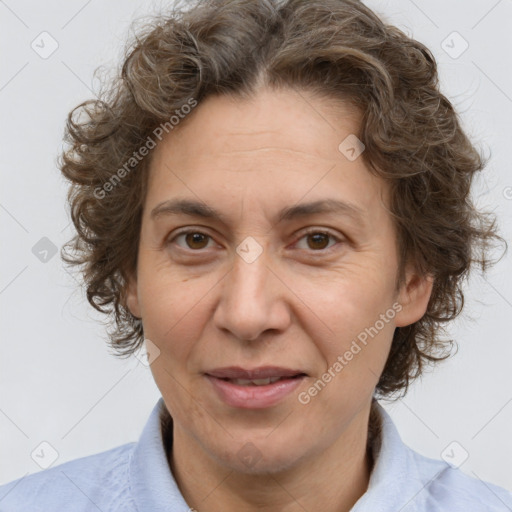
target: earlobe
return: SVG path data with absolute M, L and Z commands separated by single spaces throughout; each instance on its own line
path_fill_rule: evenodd
M 426 275 L 422 276 L 417 274 L 412 274 L 407 280 L 400 290 L 398 297 L 398 302 L 402 305 L 402 310 L 395 316 L 395 323 L 397 327 L 404 327 L 413 324 L 422 318 L 426 312 L 433 288 L 434 277 L 430 275 Z
M 132 278 L 127 284 L 126 293 L 126 305 L 131 314 L 138 318 L 141 318 L 141 314 L 137 291 L 137 285 L 136 280 Z

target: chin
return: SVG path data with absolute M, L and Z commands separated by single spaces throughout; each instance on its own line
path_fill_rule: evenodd
M 229 469 L 241 474 L 254 475 L 276 474 L 291 469 L 298 463 L 301 458 L 301 453 L 298 453 L 297 447 L 301 447 L 301 450 L 305 450 L 303 445 L 298 439 L 296 443 L 288 437 L 288 442 L 284 443 L 279 437 L 271 441 L 267 438 L 259 439 L 252 439 L 248 436 L 247 440 L 236 442 L 237 449 L 233 452 L 233 447 L 236 443 L 231 443 L 221 455 L 217 454 L 218 462 Z

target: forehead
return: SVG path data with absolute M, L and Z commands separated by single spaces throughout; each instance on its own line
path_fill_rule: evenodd
M 310 92 L 287 89 L 274 89 L 262 88 L 250 99 L 235 98 L 227 95 L 208 96 L 164 139 L 164 144 L 178 146 L 192 142 L 191 139 L 196 139 L 195 149 L 204 155 L 226 151 L 237 152 L 254 150 L 264 146 L 268 148 L 277 147 L 303 153 L 303 157 L 332 157 L 332 150 L 336 150 L 340 141 L 347 135 L 357 133 L 359 124 L 359 114 L 351 104 L 330 98 L 314 96 Z
M 212 96 L 203 101 L 185 120 L 166 136 L 154 151 L 149 177 L 148 200 L 152 206 L 173 196 L 188 196 L 205 202 L 228 205 L 227 197 L 236 197 L 247 205 L 259 203 L 270 209 L 272 203 L 297 202 L 303 197 L 310 201 L 323 199 L 327 195 L 337 194 L 339 199 L 360 203 L 363 208 L 372 208 L 375 201 L 379 202 L 385 188 L 381 180 L 369 172 L 361 156 L 352 161 L 339 149 L 340 144 L 357 133 L 359 118 L 354 108 L 338 100 L 315 97 L 304 91 L 262 89 L 252 99 L 240 99 L 227 96 Z

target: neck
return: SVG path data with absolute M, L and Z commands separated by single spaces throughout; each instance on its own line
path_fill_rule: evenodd
M 353 419 L 340 437 L 322 452 L 303 459 L 293 467 L 279 472 L 260 474 L 239 473 L 219 464 L 211 457 L 178 425 L 173 423 L 169 415 L 167 425 L 170 429 L 164 437 L 172 446 L 167 452 L 170 467 L 181 492 L 190 508 L 199 512 L 229 512 L 238 510 L 265 512 L 279 510 L 283 512 L 302 512 L 306 510 L 321 510 L 325 512 L 348 512 L 367 490 L 373 462 L 368 435 L 368 426 L 371 403 Z

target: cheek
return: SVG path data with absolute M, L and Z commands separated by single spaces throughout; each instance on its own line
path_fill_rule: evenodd
M 354 411 L 368 398 L 372 395 L 388 357 L 394 330 L 392 319 L 388 319 L 388 323 L 379 320 L 360 330 L 356 336 L 346 336 L 341 323 L 336 326 L 340 334 L 338 340 L 334 343 L 319 342 L 326 364 L 323 373 L 319 375 L 310 383 L 310 387 L 305 390 L 304 400 L 310 399 L 312 407 L 318 412 L 323 411 L 327 412 L 326 424 L 336 425 L 336 418 L 342 418 L 349 411 Z
M 204 276 L 200 279 L 190 278 L 173 271 L 168 267 L 146 264 L 144 271 L 139 272 L 139 292 L 145 337 L 153 341 L 165 355 L 171 356 L 173 360 L 182 360 L 198 340 L 212 308 L 208 305 L 209 293 L 213 291 L 215 286 L 215 281 L 212 276 Z
M 310 322 L 302 324 L 322 355 L 324 366 L 323 371 L 335 376 L 327 386 L 328 390 L 322 391 L 320 401 L 342 400 L 349 404 L 351 398 L 366 393 L 370 395 L 386 362 L 395 328 L 394 321 L 397 308 L 393 308 L 394 300 L 394 281 L 392 276 L 368 258 L 360 263 L 345 265 L 336 272 L 314 280 L 305 278 L 295 279 L 295 286 L 299 296 L 307 297 L 307 302 L 314 314 L 309 314 Z M 303 314 L 302 321 L 307 317 Z
M 314 329 L 331 347 L 342 343 L 341 347 L 367 328 L 371 327 L 393 305 L 394 295 L 394 282 L 391 275 L 372 262 L 370 258 L 361 258 L 361 262 L 353 263 L 349 262 L 323 275 L 317 275 L 313 277 L 306 275 L 289 276 L 289 280 L 293 283 L 293 288 L 296 293 L 310 309 L 312 313 L 311 318 L 316 320 L 315 326 L 311 325 L 309 329 Z

